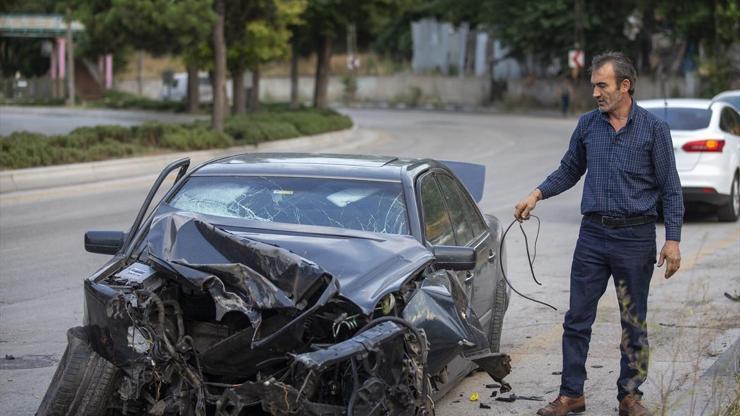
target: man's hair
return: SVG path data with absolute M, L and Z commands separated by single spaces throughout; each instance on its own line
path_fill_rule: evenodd
M 634 95 L 635 87 L 637 79 L 637 72 L 631 60 L 621 52 L 616 52 L 610 51 L 594 56 L 592 62 L 589 72 L 597 70 L 607 63 L 611 63 L 614 71 L 618 87 L 625 79 L 631 83 L 628 91 L 631 96 Z

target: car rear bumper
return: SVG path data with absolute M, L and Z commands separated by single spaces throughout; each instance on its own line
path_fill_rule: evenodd
M 719 193 L 714 189 L 710 187 L 682 187 L 684 203 L 696 203 L 698 202 L 713 205 L 718 207 L 724 205 L 728 202 L 729 195 Z

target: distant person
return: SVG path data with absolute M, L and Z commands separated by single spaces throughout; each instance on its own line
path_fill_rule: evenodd
M 566 74 L 561 80 L 559 87 L 560 98 L 561 100 L 561 111 L 563 116 L 566 116 L 568 114 L 570 105 L 571 98 L 573 94 L 573 86 L 571 80 Z
M 571 138 L 569 147 L 558 168 L 526 198 L 516 205 L 514 215 L 518 221 L 528 220 L 538 201 L 560 194 L 575 185 L 586 174 L 581 204 L 582 221 L 571 268 L 569 309 L 564 318 L 562 343 L 563 363 L 560 390 L 557 398 L 536 413 L 543 416 L 562 416 L 585 411 L 584 384 L 586 377 L 585 364 L 598 303 L 606 288 L 610 275 L 614 279 L 620 310 L 622 333 L 620 373 L 617 383 L 620 416 L 650 416 L 640 401 L 643 393 L 638 389 L 647 378 L 649 350 L 646 325 L 648 291 L 656 260 L 656 206 L 658 199 L 662 199 L 666 241 L 657 260 L 659 268 L 666 262 L 665 279 L 670 278 L 680 267 L 679 244 L 684 210 L 681 187 L 676 168 L 670 132 L 667 124 L 636 104 L 633 98 L 636 80 L 636 71 L 630 60 L 621 53 L 611 52 L 594 57 L 591 68 L 591 82 L 598 109 L 581 116 Z

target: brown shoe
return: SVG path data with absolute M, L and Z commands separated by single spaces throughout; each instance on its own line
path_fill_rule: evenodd
M 565 416 L 571 413 L 581 413 L 585 411 L 585 400 L 584 396 L 576 397 L 576 398 L 560 395 L 552 402 L 543 408 L 538 410 L 537 415 L 544 416 Z
M 640 402 L 635 396 L 631 395 L 627 395 L 620 401 L 619 406 L 619 416 L 651 416 L 651 414 Z

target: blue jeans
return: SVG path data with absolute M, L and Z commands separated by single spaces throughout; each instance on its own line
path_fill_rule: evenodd
M 649 349 L 646 324 L 647 302 L 650 282 L 656 260 L 655 223 L 651 223 L 632 227 L 610 228 L 588 219 L 583 218 L 571 269 L 570 290 L 570 307 L 565 316 L 562 342 L 563 354 L 563 366 L 560 395 L 575 397 L 583 395 L 586 372 L 585 366 L 593 324 L 596 316 L 598 302 L 605 291 L 609 278 L 613 275 L 620 309 L 622 332 L 620 374 L 617 384 L 619 401 L 628 394 L 642 395 L 639 386 L 645 381 L 647 374 Z

